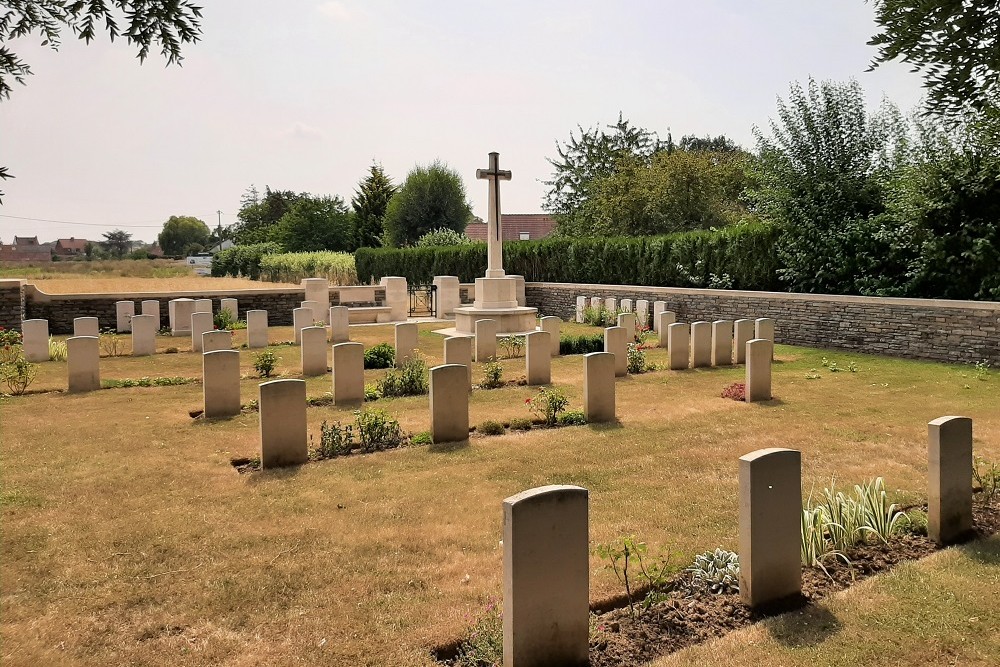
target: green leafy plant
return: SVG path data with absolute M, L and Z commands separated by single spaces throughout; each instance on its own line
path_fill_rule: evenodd
M 483 389 L 494 389 L 504 386 L 503 375 L 503 367 L 498 361 L 492 359 L 485 364 L 483 381 L 478 385 Z
M 541 417 L 547 426 L 557 426 L 559 414 L 565 410 L 569 401 L 564 392 L 556 387 L 541 387 L 534 398 L 529 398 L 525 401 L 531 412 Z
M 562 335 L 560 339 L 560 355 L 579 354 L 586 354 L 596 352 L 602 352 L 604 349 L 604 338 L 603 334 L 594 334 L 577 336 L 569 335 Z
M 411 438 L 409 442 L 413 445 L 429 445 L 433 443 L 432 437 L 429 431 L 425 431 L 414 434 Z
M 395 350 L 392 345 L 385 343 L 380 343 L 364 351 L 364 369 L 375 369 L 392 368 L 395 363 Z
M 632 374 L 641 374 L 646 372 L 650 369 L 647 363 L 645 350 L 640 344 L 632 342 L 627 345 L 627 373 Z
M 503 664 L 503 640 L 502 607 L 498 600 L 489 597 L 483 613 L 475 620 L 466 636 L 461 642 L 453 664 L 457 667 L 471 667 L 498 666 Z
M 801 535 L 800 552 L 802 564 L 811 567 L 819 567 L 828 574 L 823 561 L 833 558 L 839 558 L 849 565 L 850 561 L 844 554 L 833 548 L 831 544 L 826 538 L 826 532 L 829 522 L 827 515 L 822 507 L 811 508 L 807 507 L 802 509 L 801 518 Z
M 49 361 L 66 361 L 68 358 L 68 347 L 65 341 L 58 341 L 51 337 L 50 337 L 48 342 L 49 356 Z
M 121 388 L 146 387 L 175 386 L 190 384 L 199 382 L 198 378 L 172 376 L 164 377 L 152 377 L 144 376 L 139 378 L 113 379 L 108 379 L 102 380 L 102 388 L 108 389 Z
M 280 359 L 276 355 L 273 350 L 265 349 L 253 356 L 253 366 L 260 378 L 267 378 L 271 377 Z
M 584 412 L 576 410 L 578 411 L 567 411 L 557 416 L 557 421 L 560 426 L 585 425 L 587 422 Z
M 426 364 L 421 356 L 418 354 L 406 360 L 400 369 L 390 369 L 377 383 L 378 392 L 383 397 L 395 397 L 428 394 L 428 381 Z
M 981 456 L 977 455 L 974 457 L 973 470 L 973 481 L 975 492 L 979 494 L 982 501 L 986 504 L 992 504 L 994 500 L 1000 497 L 1000 466 L 995 462 L 988 461 Z
M 735 593 L 739 591 L 739 576 L 740 572 L 738 554 L 717 547 L 714 551 L 707 551 L 697 555 L 692 565 L 684 570 L 689 575 L 688 586 L 694 592 L 704 592 L 715 594 Z
M 20 353 L 11 361 L 0 364 L 0 378 L 6 385 L 11 394 L 19 396 L 24 394 L 27 389 L 35 379 L 37 372 L 37 365 L 30 362 Z
M 532 421 L 528 418 L 513 418 L 508 421 L 508 426 L 511 430 L 518 431 L 529 431 L 532 427 Z
M 227 309 L 222 309 L 215 313 L 213 320 L 214 328 L 218 330 L 226 330 L 231 331 L 235 329 L 238 321 L 237 317 L 233 315 L 231 311 Z
M 366 383 L 364 387 L 364 401 L 367 402 L 380 400 L 381 396 L 377 383 Z
M 123 356 L 124 352 L 124 339 L 114 330 L 108 329 L 99 333 L 99 346 L 106 356 L 113 357 Z
M 603 305 L 596 307 L 586 306 L 583 311 L 583 315 L 584 323 L 594 326 L 599 326 L 603 327 L 614 326 L 616 323 L 618 313 L 607 308 Z
M 525 343 L 524 337 L 513 335 L 507 335 L 499 338 L 497 344 L 504 357 L 509 359 L 521 356 Z
M 612 570 L 625 589 L 631 615 L 636 615 L 633 592 L 638 579 L 639 587 L 646 586 L 649 591 L 643 602 L 643 608 L 647 608 L 660 599 L 667 582 L 667 561 L 664 557 L 651 563 L 647 556 L 647 544 L 638 540 L 633 536 L 626 536 L 608 544 L 598 544 L 593 552 L 600 558 L 609 562 L 604 567 Z
M 864 522 L 861 529 L 886 543 L 898 529 L 905 516 L 896 504 L 889 502 L 882 477 L 878 477 L 873 480 L 854 487 L 863 511 Z
M 321 424 L 320 431 L 320 444 L 310 452 L 310 458 L 317 460 L 333 458 L 350 454 L 354 444 L 352 425 L 342 426 L 339 421 L 333 425 L 329 425 L 325 419 Z
M 503 435 L 505 433 L 505 429 L 502 423 L 491 420 L 487 420 L 480 424 L 475 430 L 479 433 L 489 436 Z
M 910 510 L 906 515 L 906 530 L 914 535 L 923 536 L 928 536 L 928 517 L 926 512 L 919 510 Z
M 973 377 L 978 380 L 985 381 L 988 379 L 990 372 L 990 362 L 987 360 L 979 360 L 974 365 Z
M 367 453 L 400 447 L 403 442 L 403 433 L 398 421 L 391 418 L 383 410 L 364 410 L 355 412 L 355 430 L 361 451 Z
M 10 346 L 12 347 L 22 345 L 22 334 L 16 330 L 0 327 L 0 347 Z

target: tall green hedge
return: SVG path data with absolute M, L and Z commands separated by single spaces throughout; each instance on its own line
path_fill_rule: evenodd
M 752 223 L 715 230 L 694 231 L 663 236 L 624 238 L 562 238 L 504 243 L 504 268 L 508 274 L 523 275 L 528 282 L 559 282 L 688 287 L 708 287 L 759 290 L 779 290 L 776 249 L 781 230 L 767 223 Z M 358 278 L 363 283 L 389 276 L 404 276 L 412 283 L 429 283 L 436 275 L 455 275 L 463 282 L 471 282 L 484 274 L 486 266 L 486 244 L 460 246 L 395 249 L 358 249 L 355 254 Z
M 242 276 L 256 280 L 260 278 L 260 265 L 262 256 L 282 252 L 281 246 L 274 242 L 265 242 L 256 244 L 240 245 L 221 251 L 214 256 L 212 261 L 211 274 L 216 277 L 229 275 L 235 277 Z

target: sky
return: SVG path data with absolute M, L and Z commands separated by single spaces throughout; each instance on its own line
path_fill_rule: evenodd
M 0 105 L 0 160 L 17 178 L 1 183 L 0 239 L 37 234 L 42 242 L 69 237 L 99 239 L 106 230 L 125 229 L 137 239 L 152 241 L 170 215 L 194 215 L 213 227 L 235 223 L 241 195 L 251 186 L 349 197 L 375 161 L 399 184 L 414 165 L 440 160 L 462 175 L 474 213 L 486 219 L 487 183 L 475 179 L 475 169 L 487 167 L 487 153 L 499 150 L 501 167 L 513 171 L 513 180 L 501 186 L 505 213 L 540 213 L 557 143 L 567 141 L 572 130 L 616 122 L 620 111 L 632 124 L 665 134 L 725 135 L 752 149 L 754 126 L 765 129 L 792 81 L 858 79 L 874 107 L 885 95 L 906 112 L 921 100 L 920 78 L 900 62 L 866 71 L 876 51 L 865 44 L 875 31 L 872 5 L 861 0 L 833 2 L 782 0 L 617 1 L 570 0 L 485 2 L 474 0 L 282 0 L 204 0 L 201 42 L 184 47 L 183 67 L 169 66 L 156 54 L 140 65 L 131 46 L 102 37 L 88 46 L 66 34 L 58 52 L 41 46 L 37 36 L 8 43 L 35 72 Z

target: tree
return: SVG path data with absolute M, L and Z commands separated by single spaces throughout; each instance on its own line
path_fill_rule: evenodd
M 342 251 L 352 251 L 354 247 L 352 238 L 353 216 L 340 197 L 313 197 L 302 194 L 276 226 L 273 236 L 275 240 L 281 244 L 286 252 L 299 252 L 325 250 Z
M 459 174 L 439 161 L 435 161 L 428 167 L 415 167 L 408 175 L 402 186 L 390 201 L 384 219 L 385 245 L 396 247 L 414 244 L 423 234 L 436 229 L 446 228 L 463 233 L 472 215 L 470 205 L 466 199 L 465 187 Z
M 788 101 L 778 100 L 778 119 L 771 121 L 772 138 L 755 129 L 759 152 L 757 176 L 759 184 L 753 195 L 760 212 L 784 227 L 784 239 L 778 250 L 783 266 L 778 273 L 792 290 L 828 293 L 877 293 L 879 286 L 868 281 L 896 273 L 878 264 L 888 253 L 883 238 L 886 186 L 906 156 L 906 124 L 896 108 L 885 100 L 878 112 L 868 115 L 863 92 L 857 81 L 818 83 L 811 78 L 805 88 L 793 82 Z
M 131 250 L 131 234 L 121 230 L 112 230 L 114 231 L 103 233 L 104 240 L 101 244 L 113 257 L 118 258 L 122 257 Z
M 1000 0 L 874 0 L 876 22 L 881 28 L 868 42 L 880 50 L 869 69 L 898 58 L 913 65 L 913 71 L 923 71 L 924 86 L 929 90 L 928 108 L 933 112 L 949 116 L 961 115 L 968 107 L 980 111 L 988 107 L 996 107 L 995 101 L 1000 95 Z
M 360 182 L 352 201 L 355 217 L 354 240 L 356 247 L 377 247 L 382 246 L 383 222 L 389 202 L 397 189 L 384 171 L 381 165 L 373 164 L 367 177 Z
M 181 64 L 181 44 L 197 42 L 201 33 L 201 9 L 187 0 L 93 0 L 86 2 L 79 0 L 4 0 L 0 15 L 0 100 L 9 99 L 12 90 L 11 79 L 23 85 L 27 76 L 32 74 L 30 66 L 7 46 L 11 40 L 36 34 L 42 38 L 42 45 L 58 50 L 63 29 L 90 44 L 102 26 L 112 40 L 122 37 L 131 45 L 139 46 L 138 57 L 142 63 L 155 43 L 169 64 Z M 0 179 L 14 178 L 5 167 L 0 167 Z M 123 18 L 127 25 L 119 27 Z
M 673 145 L 668 135 L 668 142 L 661 142 L 657 134 L 641 128 L 633 127 L 620 113 L 618 122 L 605 128 L 592 128 L 585 130 L 578 125 L 579 138 L 571 132 L 569 141 L 564 145 L 557 144 L 558 158 L 547 158 L 554 169 L 552 178 L 542 183 L 549 187 L 542 207 L 556 216 L 561 234 L 586 234 L 585 230 L 593 226 L 593 220 L 588 215 L 584 205 L 591 195 L 591 186 L 596 179 L 614 174 L 624 158 L 631 156 L 641 162 L 647 162 L 655 153 Z
M 267 185 L 262 199 L 255 186 L 251 185 L 241 198 L 241 205 L 237 217 L 238 221 L 231 230 L 233 240 L 242 245 L 247 245 L 272 241 L 276 226 L 283 216 L 290 211 L 295 203 L 305 195 L 290 191 L 271 190 Z
M 172 216 L 164 224 L 163 228 L 158 237 L 158 242 L 165 255 L 185 255 L 190 254 L 192 246 L 196 245 L 202 249 L 210 243 L 210 231 L 206 223 L 197 218 L 189 216 Z

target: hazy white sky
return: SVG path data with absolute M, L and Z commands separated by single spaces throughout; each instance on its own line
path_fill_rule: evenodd
M 399 183 L 413 165 L 440 159 L 462 174 L 475 212 L 485 218 L 486 183 L 473 177 L 492 149 L 501 152 L 501 167 L 513 170 L 513 181 L 504 184 L 504 210 L 511 213 L 539 212 L 556 145 L 576 127 L 614 122 L 620 110 L 632 123 L 667 134 L 725 134 L 750 148 L 753 125 L 765 127 L 792 80 L 858 78 L 874 106 L 884 94 L 908 111 L 921 98 L 920 79 L 900 63 L 865 72 L 875 50 L 865 44 L 875 29 L 872 6 L 860 0 L 799 0 L 597 1 L 318 0 L 205 0 L 202 42 L 186 48 L 183 67 L 165 67 L 158 55 L 140 66 L 131 47 L 102 38 L 89 46 L 67 37 L 58 53 L 39 46 L 35 36 L 11 44 L 36 72 L 0 106 L 0 162 L 18 177 L 0 184 L 6 194 L 0 212 L 0 237 L 38 234 L 43 241 L 68 236 L 96 238 L 109 229 L 126 228 L 137 239 L 152 240 L 170 214 L 198 216 L 214 227 L 220 209 L 224 225 L 234 222 L 240 196 L 251 185 L 349 197 L 374 159 Z M 9 216 L 86 223 L 72 224 L 15 219 Z

